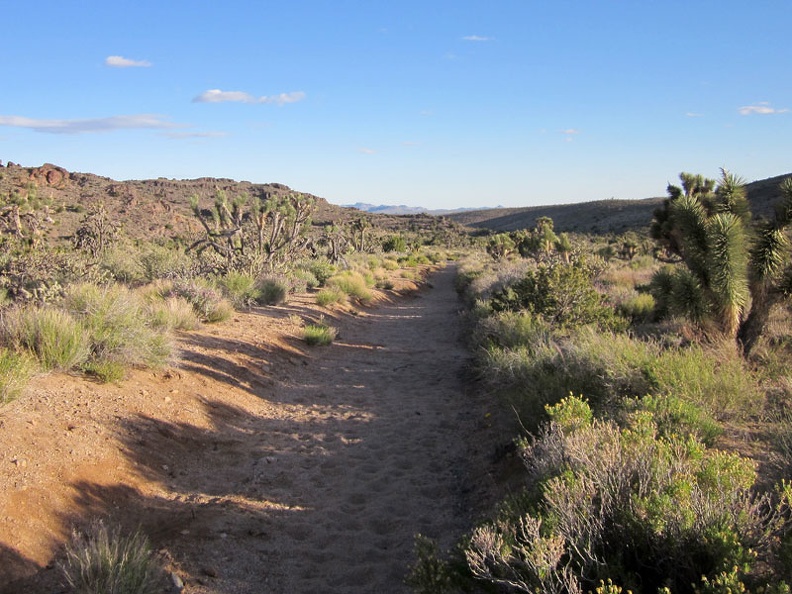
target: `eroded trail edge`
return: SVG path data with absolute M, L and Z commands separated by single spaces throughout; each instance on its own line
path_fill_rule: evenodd
M 414 535 L 421 533 L 449 547 L 472 522 L 470 486 L 471 436 L 483 417 L 470 400 L 464 379 L 468 356 L 460 337 L 459 305 L 453 286 L 454 266 L 435 271 L 422 291 L 327 321 L 339 327 L 340 337 L 329 347 L 308 348 L 296 337 L 300 321 L 317 317 L 317 309 L 297 300 L 286 306 L 241 314 L 226 324 L 183 336 L 181 362 L 166 372 L 137 372 L 121 385 L 99 385 L 71 376 L 48 376 L 37 383 L 35 394 L 13 403 L 0 412 L 0 433 L 9 443 L 0 458 L 0 516 L 0 569 L 30 590 L 58 580 L 52 563 L 72 527 L 98 515 L 127 529 L 143 528 L 190 593 L 408 592 L 403 580 L 413 560 Z

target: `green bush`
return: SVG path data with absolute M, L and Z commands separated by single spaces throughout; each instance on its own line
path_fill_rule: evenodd
M 646 365 L 644 372 L 650 384 L 652 393 L 672 395 L 686 402 L 694 404 L 720 420 L 750 416 L 760 413 L 764 406 L 764 395 L 747 365 L 734 349 L 723 348 L 714 351 L 695 345 L 689 347 L 664 349 L 657 358 Z
M 162 569 L 156 558 L 146 537 L 139 532 L 124 536 L 119 529 L 109 529 L 100 522 L 94 522 L 86 534 L 74 533 L 72 541 L 66 548 L 66 558 L 61 568 L 67 582 L 76 594 L 157 594 L 162 592 Z
M 19 353 L 5 348 L 0 348 L 0 405 L 5 404 L 17 398 L 24 389 L 35 372 L 36 368 L 36 363 L 30 356 L 23 352 Z
M 185 271 L 191 266 L 182 250 L 174 249 L 152 243 L 147 245 L 140 258 L 140 264 L 142 268 L 145 279 L 150 282 L 158 279 L 171 278 L 180 278 L 185 276 Z
M 367 280 L 362 274 L 356 271 L 345 271 L 335 275 L 328 280 L 328 286 L 337 288 L 347 295 L 354 298 L 363 304 L 369 304 L 373 298 L 373 294 L 369 287 Z
M 655 308 L 655 301 L 653 295 L 646 293 L 637 293 L 619 302 L 618 310 L 621 315 L 635 323 L 649 322 L 653 320 Z
M 114 280 L 130 285 L 142 282 L 146 277 L 146 273 L 131 245 L 114 245 L 109 249 L 105 250 L 101 257 L 100 267 L 110 273 Z
M 393 252 L 403 252 L 407 251 L 407 243 L 405 238 L 401 235 L 392 235 L 384 240 L 382 244 L 383 251 L 388 253 Z
M 522 583 L 522 591 L 564 592 L 594 589 L 601 580 L 611 579 L 636 593 L 653 593 L 666 587 L 675 593 L 690 593 L 703 576 L 712 579 L 727 567 L 738 566 L 749 570 L 758 555 L 766 559 L 773 553 L 769 544 L 780 529 L 765 500 L 757 500 L 751 491 L 756 475 L 751 462 L 736 455 L 708 449 L 694 438 L 660 437 L 650 415 L 637 416 L 630 427 L 622 429 L 612 422 L 594 420 L 581 399 L 572 397 L 549 411 L 553 419 L 563 418 L 565 422 L 549 424 L 537 438 L 525 445 L 523 453 L 534 503 L 524 510 L 505 509 L 497 519 L 474 530 L 465 553 L 473 575 L 492 584 Z
M 318 283 L 317 287 L 323 287 L 327 282 L 337 271 L 337 267 L 328 260 L 324 258 L 316 258 L 298 264 L 297 269 L 301 269 L 311 273 Z
M 338 331 L 333 327 L 321 323 L 319 324 L 309 324 L 304 327 L 302 332 L 304 341 L 309 345 L 314 346 L 325 346 L 330 344 L 334 341 Z
M 5 317 L 3 330 L 9 343 L 25 349 L 35 354 L 40 363 L 45 370 L 70 370 L 87 361 L 91 353 L 89 336 L 82 324 L 68 313 L 51 307 L 41 308 L 28 307 L 10 310 Z
M 301 268 L 296 268 L 290 272 L 289 276 L 291 281 L 295 288 L 295 292 L 300 293 L 310 289 L 315 289 L 319 287 L 320 283 L 314 273 L 309 270 Z
M 217 279 L 217 283 L 222 290 L 225 296 L 231 301 L 235 308 L 240 309 L 248 307 L 258 302 L 262 295 L 260 288 L 255 277 L 249 274 L 235 271 L 230 271 Z
M 64 298 L 63 307 L 80 320 L 88 332 L 91 346 L 91 355 L 85 370 L 96 374 L 100 377 L 117 381 L 120 369 L 133 366 L 160 367 L 168 360 L 171 350 L 168 340 L 160 330 L 154 328 L 147 316 L 147 310 L 140 296 L 121 285 L 98 286 L 90 284 L 79 284 L 69 287 Z
M 492 295 L 491 304 L 494 311 L 523 311 L 543 318 L 549 323 L 559 328 L 595 324 L 603 328 L 622 329 L 626 327 L 626 321 L 617 316 L 613 308 L 607 304 L 605 296 L 597 291 L 592 281 L 597 269 L 579 259 L 571 264 L 556 261 L 549 264 L 541 264 L 534 269 L 526 271 L 524 276 Z
M 259 280 L 257 284 L 259 294 L 258 303 L 265 305 L 277 305 L 285 302 L 286 300 L 289 288 L 288 281 L 282 278 L 274 277 L 267 277 Z
M 148 316 L 151 321 L 152 326 L 166 331 L 171 330 L 194 330 L 201 324 L 192 305 L 182 297 L 174 296 L 160 297 L 150 300 L 147 305 Z
M 325 307 L 338 303 L 345 303 L 347 298 L 346 294 L 339 287 L 328 287 L 321 290 L 316 294 L 316 301 L 318 305 Z

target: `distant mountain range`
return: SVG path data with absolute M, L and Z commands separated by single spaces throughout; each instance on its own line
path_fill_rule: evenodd
M 406 215 L 427 214 L 437 216 L 444 216 L 478 210 L 482 208 L 437 209 L 429 209 L 422 207 L 414 207 L 403 205 L 377 205 L 359 202 L 351 205 L 341 205 L 346 208 L 353 208 L 361 211 L 378 214 L 399 215 Z

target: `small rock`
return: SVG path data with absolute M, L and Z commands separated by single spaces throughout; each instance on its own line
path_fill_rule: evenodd
M 212 566 L 208 567 L 203 568 L 203 572 L 209 577 L 216 578 L 219 576 L 219 572 L 217 568 Z
M 171 578 L 172 582 L 177 590 L 177 591 L 181 592 L 183 590 L 185 586 L 183 580 L 175 573 L 171 572 Z

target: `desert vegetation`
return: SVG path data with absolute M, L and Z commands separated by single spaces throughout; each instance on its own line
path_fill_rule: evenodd
M 514 448 L 523 464 L 521 486 L 446 556 L 421 536 L 411 581 L 416 591 L 625 592 L 789 592 L 792 509 L 789 486 L 788 423 L 787 338 L 789 334 L 786 279 L 791 261 L 786 217 L 792 193 L 788 180 L 780 186 L 781 199 L 773 216 L 753 220 L 741 180 L 724 170 L 719 181 L 682 173 L 682 187 L 668 186 L 669 197 L 655 212 L 650 238 L 634 231 L 620 236 L 568 236 L 562 241 L 547 218 L 538 218 L 535 228 L 490 236 L 481 253 L 467 257 L 460 266 L 457 287 L 467 306 L 469 339 L 485 389 L 513 414 Z M 761 447 L 745 447 L 746 434 Z
M 30 182 L 6 194 L 0 205 L 0 407 L 19 397 L 36 374 L 70 372 L 100 383 L 121 384 L 133 368 L 162 369 L 175 364 L 180 336 L 209 324 L 220 324 L 217 334 L 241 312 L 288 304 L 295 294 L 309 295 L 320 314 L 299 321 L 294 348 L 332 345 L 338 334 L 337 317 L 372 306 L 398 283 L 421 281 L 428 268 L 458 259 L 456 284 L 477 384 L 499 419 L 499 456 L 514 456 L 520 463 L 518 480 L 490 487 L 502 497 L 448 552 L 419 534 L 409 583 L 416 592 L 688 593 L 787 592 L 792 581 L 792 438 L 789 301 L 792 275 L 792 182 L 779 184 L 777 209 L 753 209 L 742 180 L 724 170 L 718 181 L 684 172 L 644 226 L 608 233 L 582 233 L 559 227 L 544 210 L 527 225 L 484 233 L 462 229 L 430 217 L 377 218 L 367 214 L 328 216 L 321 199 L 274 186 L 237 191 L 231 186 L 182 198 L 183 216 L 173 234 L 146 239 L 136 235 L 111 206 L 114 195 L 85 205 L 67 204 Z M 96 524 L 66 547 L 62 572 L 73 591 L 155 591 L 162 570 L 145 537 Z

